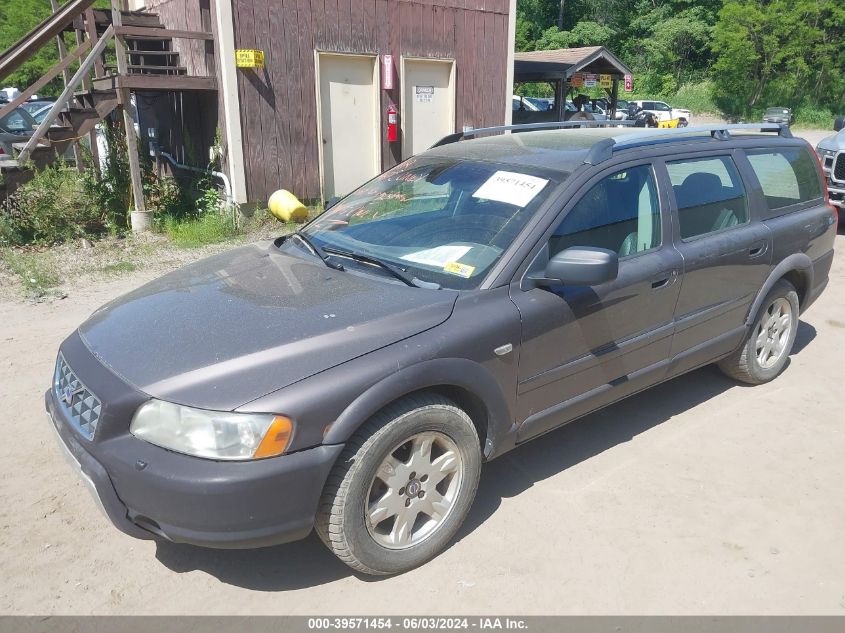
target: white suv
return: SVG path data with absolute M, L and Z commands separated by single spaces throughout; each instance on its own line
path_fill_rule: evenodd
M 679 127 L 686 127 L 690 121 L 690 111 L 685 109 L 674 108 L 662 101 L 650 101 L 638 100 L 632 102 L 645 111 L 653 113 L 660 121 L 679 119 Z

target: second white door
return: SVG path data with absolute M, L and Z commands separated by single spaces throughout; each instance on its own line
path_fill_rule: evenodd
M 402 97 L 403 135 L 402 154 L 404 159 L 428 149 L 431 145 L 443 137 L 454 132 L 455 111 L 454 104 L 454 62 L 450 60 L 435 60 L 403 59 L 403 93 Z

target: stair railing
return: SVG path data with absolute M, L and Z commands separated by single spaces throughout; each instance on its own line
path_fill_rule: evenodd
M 73 95 L 75 90 L 87 75 L 114 35 L 114 26 L 109 26 L 103 35 L 94 46 L 77 71 L 67 84 L 61 94 L 20 153 L 17 158 L 21 164 L 28 160 L 40 140 L 47 132 Z

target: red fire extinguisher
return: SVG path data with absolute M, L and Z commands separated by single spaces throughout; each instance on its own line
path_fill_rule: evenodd
M 398 133 L 397 129 L 398 125 L 398 112 L 394 104 L 389 104 L 387 111 L 387 138 L 388 142 L 396 142 L 398 139 Z

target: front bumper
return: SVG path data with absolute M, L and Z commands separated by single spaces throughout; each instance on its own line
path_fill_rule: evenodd
M 278 457 L 246 462 L 221 462 L 193 457 L 166 450 L 135 438 L 128 431 L 129 419 L 110 420 L 108 389 L 105 383 L 117 380 L 104 366 L 83 359 L 77 364 L 88 370 L 81 378 L 103 401 L 104 417 L 92 442 L 72 426 L 52 387 L 45 395 L 47 412 L 63 448 L 107 516 L 118 529 L 134 537 L 145 539 L 159 537 L 175 542 L 218 548 L 246 548 L 267 546 L 302 539 L 310 533 L 323 486 L 343 445 L 321 446 Z M 73 340 L 63 344 L 63 354 L 72 368 L 78 358 Z

